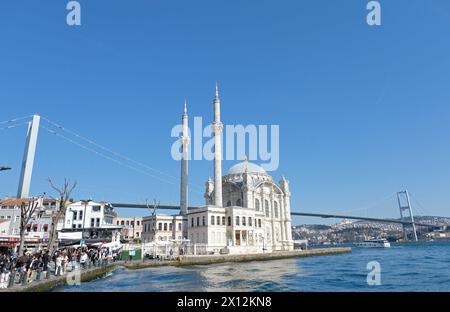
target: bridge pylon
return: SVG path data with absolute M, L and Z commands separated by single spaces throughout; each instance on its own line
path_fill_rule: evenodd
M 409 194 L 407 190 L 403 191 L 397 192 L 397 196 L 400 213 L 400 216 L 402 221 L 406 221 L 407 220 L 411 222 L 412 231 L 413 237 L 416 242 L 418 241 L 417 233 L 413 214 L 411 207 L 410 199 Z M 403 224 L 403 231 L 404 239 L 408 241 L 408 236 L 407 227 L 409 227 L 409 225 Z

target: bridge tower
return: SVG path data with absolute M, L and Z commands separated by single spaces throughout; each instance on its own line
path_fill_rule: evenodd
M 30 187 L 36 148 L 39 127 L 40 121 L 40 116 L 36 115 L 33 115 L 32 119 L 29 123 L 28 127 L 27 136 L 22 166 L 19 184 L 18 189 L 17 198 L 25 198 L 29 196 Z
M 398 192 L 397 191 L 397 196 L 399 208 L 400 212 L 401 220 L 407 220 L 411 222 L 414 240 L 418 241 L 417 233 L 416 228 L 414 221 L 414 217 L 412 212 L 409 194 L 407 190 L 404 191 Z M 403 230 L 404 240 L 408 240 L 406 225 L 403 225 Z

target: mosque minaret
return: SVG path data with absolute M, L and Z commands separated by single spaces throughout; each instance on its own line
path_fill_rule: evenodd
M 182 117 L 182 135 L 180 139 L 181 141 L 182 152 L 181 167 L 180 192 L 180 213 L 183 217 L 187 215 L 188 199 L 188 168 L 189 148 L 190 138 L 189 140 L 188 126 L 187 103 L 185 99 L 184 107 L 184 111 Z
M 220 118 L 220 101 L 218 91 L 218 86 L 216 81 L 215 89 L 214 106 L 214 120 L 212 124 L 213 129 L 214 133 L 214 156 L 215 154 L 214 161 L 214 205 L 218 207 L 222 207 L 222 169 L 221 165 L 222 161 L 222 149 L 221 145 L 222 135 L 222 124 Z

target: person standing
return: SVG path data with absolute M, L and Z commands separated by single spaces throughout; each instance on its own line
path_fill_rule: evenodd
M 55 276 L 59 276 L 61 275 L 62 263 L 62 257 L 60 253 L 58 253 L 56 254 L 55 263 Z
M 42 256 L 43 268 L 43 272 L 47 272 L 48 269 L 49 255 L 48 249 L 47 251 L 46 249 Z

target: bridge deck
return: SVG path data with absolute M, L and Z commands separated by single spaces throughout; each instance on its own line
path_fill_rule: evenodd
M 297 216 L 318 217 L 325 218 L 348 219 L 370 221 L 374 222 L 387 223 L 394 223 L 399 224 L 408 225 L 412 224 L 412 222 L 404 220 L 389 219 L 375 218 L 367 217 L 351 216 L 345 215 L 327 214 L 319 213 L 297 212 L 291 212 L 291 215 Z M 112 206 L 116 208 L 143 208 L 148 209 L 149 207 L 145 204 L 139 204 L 117 203 L 112 203 Z M 179 206 L 175 205 L 159 205 L 156 209 L 171 210 L 180 210 Z M 437 227 L 433 225 L 414 222 L 416 226 L 431 227 Z M 194 209 L 199 207 L 192 206 L 194 207 L 188 207 L 188 209 Z M 153 205 L 149 205 L 151 210 Z

